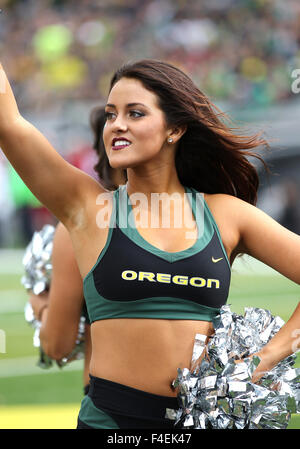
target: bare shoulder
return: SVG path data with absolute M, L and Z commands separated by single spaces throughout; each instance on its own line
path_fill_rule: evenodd
M 110 222 L 113 211 L 113 204 L 114 191 L 110 191 L 105 189 L 95 181 L 94 186 L 90 191 L 85 201 L 84 207 L 79 215 L 78 213 L 75 219 L 71 226 L 67 226 L 75 255 L 82 278 L 84 278 L 96 261 L 107 240 Z
M 250 208 L 257 209 L 239 198 L 227 194 L 219 193 L 217 194 L 204 194 L 205 200 L 210 210 L 216 221 L 226 222 L 230 227 L 239 227 L 241 213 L 243 213 Z
M 113 207 L 113 203 L 114 191 L 106 190 L 101 184 L 95 180 L 93 188 L 91 188 L 89 197 L 87 198 L 86 205 L 86 215 L 88 219 L 88 224 L 93 223 L 97 225 L 97 228 L 106 228 L 105 223 L 110 215 L 112 211 Z M 104 221 L 100 223 L 101 220 Z
M 76 210 L 74 214 L 70 216 L 68 221 L 64 223 L 67 229 L 71 232 L 75 231 L 86 230 L 90 225 L 92 223 L 91 218 L 94 217 L 97 212 L 108 203 L 112 203 L 112 196 L 113 192 L 107 190 L 95 179 L 89 175 L 83 172 L 82 181 L 82 187 L 84 190 L 84 201 L 80 204 L 82 204 L 81 208 Z
M 227 194 L 220 193 L 216 194 L 205 194 L 205 198 L 206 202 L 212 213 L 218 216 L 223 216 L 229 219 L 233 220 L 232 224 L 241 224 L 244 218 L 248 219 L 250 216 L 255 217 L 259 216 L 262 218 L 262 215 L 268 216 L 262 212 L 259 208 L 241 199 L 234 196 Z
M 241 252 L 240 243 L 241 245 L 241 238 L 239 222 L 239 214 L 240 216 L 243 201 L 230 195 L 224 194 L 203 194 L 207 205 L 214 218 L 219 230 L 222 240 L 224 246 L 231 264 L 232 264 L 237 254 Z
M 288 230 L 261 209 L 242 200 L 229 195 L 221 194 L 216 194 L 212 195 L 205 195 L 206 201 L 220 228 L 222 235 L 222 229 L 225 240 L 231 233 L 229 227 L 233 228 L 232 232 L 235 234 L 237 243 L 235 251 L 245 253 L 261 261 L 295 282 L 300 283 L 300 236 Z
M 102 194 L 108 194 L 112 193 L 112 192 L 104 188 L 100 182 L 88 174 L 83 172 L 82 173 L 82 182 L 84 189 L 85 195 L 86 195 L 85 199 L 85 203 L 88 204 L 91 202 L 94 202 L 97 197 Z
M 236 224 L 240 230 L 241 234 L 246 231 L 252 228 L 256 228 L 259 226 L 266 226 L 273 227 L 280 231 L 280 225 L 271 217 L 258 207 L 249 203 L 248 202 L 234 196 L 225 194 L 205 194 L 205 199 L 212 212 L 218 216 L 222 216 L 233 220 L 232 224 Z
M 228 207 L 232 208 L 241 207 L 244 202 L 244 201 L 234 196 L 227 194 L 222 193 L 210 194 L 205 193 L 204 196 L 207 203 L 210 208 L 210 206 L 224 209 L 228 209 Z

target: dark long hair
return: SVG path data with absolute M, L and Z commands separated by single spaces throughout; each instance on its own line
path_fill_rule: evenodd
M 105 123 L 106 119 L 105 114 L 105 106 L 98 106 L 93 108 L 90 114 L 90 125 L 94 136 L 93 147 L 97 153 L 99 157 L 98 161 L 94 167 L 94 169 L 98 175 L 100 183 L 108 190 L 115 190 L 119 187 L 114 179 L 116 175 L 120 176 L 123 175 L 125 183 L 127 179 L 127 173 L 125 169 L 115 169 L 110 166 L 108 158 L 105 149 L 103 139 L 103 130 Z
M 184 185 L 205 193 L 226 193 L 242 199 L 252 204 L 256 204 L 259 179 L 255 166 L 248 160 L 247 156 L 253 157 L 261 161 L 266 169 L 268 169 L 262 157 L 250 151 L 261 146 L 269 148 L 267 141 L 258 133 L 254 135 L 242 135 L 234 133 L 238 128 L 229 127 L 225 121 L 230 119 L 214 105 L 205 94 L 201 92 L 189 77 L 182 71 L 166 62 L 151 59 L 147 59 L 126 64 L 116 71 L 111 80 L 110 90 L 123 77 L 138 79 L 146 88 L 157 95 L 159 102 L 159 106 L 163 112 L 168 126 L 187 126 L 187 130 L 180 140 L 176 153 L 175 162 L 179 180 Z

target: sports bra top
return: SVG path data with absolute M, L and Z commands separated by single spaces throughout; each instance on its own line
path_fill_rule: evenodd
M 137 230 L 133 216 L 133 210 L 126 185 L 121 185 L 113 194 L 113 203 L 109 226 L 108 238 L 95 264 L 83 281 L 84 295 L 91 323 L 98 320 L 121 318 L 166 319 L 212 321 L 219 312 L 220 307 L 226 303 L 230 286 L 231 268 L 217 226 L 202 194 L 192 188 L 184 187 L 196 222 L 198 232 L 196 242 L 190 247 L 180 252 L 168 252 L 157 248 L 145 240 Z

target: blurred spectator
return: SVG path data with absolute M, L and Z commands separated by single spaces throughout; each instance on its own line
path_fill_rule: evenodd
M 72 152 L 67 159 L 71 164 L 85 172 L 96 179 L 98 179 L 97 174 L 94 169 L 95 164 L 98 162 L 98 156 L 96 152 L 92 150 L 92 148 L 88 145 L 81 146 L 76 150 L 72 151 Z
M 291 181 L 287 181 L 283 186 L 285 194 L 285 200 L 279 221 L 281 224 L 290 230 L 295 233 L 300 234 L 300 222 L 299 205 L 299 201 L 300 193 L 296 183 Z
M 11 165 L 9 164 L 7 167 L 8 181 L 11 199 L 12 197 L 16 217 L 19 223 L 19 229 L 18 236 L 20 240 L 17 244 L 27 245 L 32 238 L 34 231 L 39 230 L 47 223 L 51 223 L 54 222 L 52 215 L 46 208 L 44 208 L 24 183 Z
M 288 229 L 300 235 L 300 186 L 294 180 L 284 177 L 283 181 L 263 189 L 260 193 L 259 197 L 258 206 L 260 208 L 275 219 L 277 221 Z
M 285 2 L 278 0 L 197 0 L 193 2 L 178 0 L 104 0 L 100 2 L 85 0 L 79 2 L 46 0 L 3 0 L 2 4 L 3 12 L 0 17 L 0 48 L 3 60 L 17 91 L 19 103 L 23 107 L 44 108 L 57 101 L 82 100 L 101 100 L 106 92 L 109 77 L 112 71 L 123 62 L 131 58 L 151 57 L 168 60 L 188 71 L 202 89 L 217 100 L 229 100 L 243 106 L 267 105 L 286 100 L 293 95 L 291 91 L 291 70 L 300 66 L 300 2 L 296 0 Z
M 9 232 L 11 228 L 11 220 L 14 209 L 13 202 L 10 192 L 9 183 L 6 166 L 6 161 L 0 152 L 0 208 L 1 212 L 0 217 L 0 248 L 4 246 L 6 242 L 10 242 L 10 237 Z

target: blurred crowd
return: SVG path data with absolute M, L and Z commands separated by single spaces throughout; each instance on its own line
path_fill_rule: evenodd
M 243 105 L 268 104 L 285 100 L 291 96 L 291 71 L 300 66 L 300 2 L 296 0 L 210 0 L 81 0 L 76 2 L 68 0 L 2 0 L 2 14 L 0 18 L 0 54 L 18 90 L 18 96 L 24 107 L 45 107 L 58 99 L 67 101 L 73 98 L 83 100 L 101 98 L 106 96 L 109 76 L 120 64 L 128 60 L 149 57 L 167 60 L 188 71 L 203 91 L 217 100 L 223 99 Z
M 291 89 L 293 69 L 300 68 L 300 4 L 299 0 L 200 0 L 79 0 L 0 0 L 0 58 L 8 73 L 21 110 L 38 119 L 45 117 L 47 136 L 58 150 L 67 148 L 70 161 L 86 171 L 91 171 L 92 163 L 90 159 L 91 139 L 82 128 L 81 104 L 96 104 L 105 100 L 111 75 L 119 65 L 127 61 L 146 57 L 166 60 L 185 70 L 202 90 L 216 103 L 227 102 L 243 109 L 270 106 L 288 101 L 295 96 Z M 23 234 L 21 241 L 27 242 L 33 230 L 49 219 L 48 215 L 0 156 L 0 207 L 13 217 Z M 0 222 L 0 247 L 7 239 L 7 221 L 3 213 Z M 72 115 L 80 118 L 75 128 L 68 130 L 68 120 Z M 53 116 L 58 117 L 61 134 L 50 126 Z M 44 132 L 43 124 L 33 120 L 36 125 Z M 60 141 L 55 146 L 57 135 Z
M 57 225 L 57 219 L 52 215 L 48 209 L 43 206 L 27 187 L 14 169 L 7 161 L 3 154 L 0 151 L 0 247 L 25 247 L 30 241 L 34 232 L 41 229 L 46 224 Z M 92 148 L 92 144 L 80 145 L 75 151 L 65 157 L 73 165 L 97 179 L 94 167 L 98 160 L 97 154 Z

